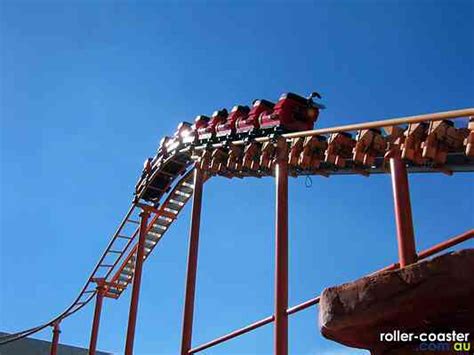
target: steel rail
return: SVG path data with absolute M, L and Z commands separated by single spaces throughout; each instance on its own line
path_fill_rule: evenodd
M 346 131 L 351 131 L 377 128 L 390 127 L 400 125 L 443 120 L 448 119 L 456 119 L 465 117 L 474 116 L 474 108 L 466 108 L 468 109 L 463 109 L 447 111 L 435 113 L 423 114 L 396 118 L 392 118 L 362 123 L 345 125 L 336 127 L 332 127 L 306 131 L 284 134 L 284 138 L 294 138 L 312 136 L 323 134 L 338 133 Z
M 275 316 L 272 315 L 233 331 L 215 339 L 193 348 L 189 352 L 189 354 L 194 354 L 212 347 L 227 341 L 271 323 L 275 321 Z M 463 233 L 422 251 L 418 255 L 418 260 L 422 260 L 424 259 L 470 239 L 474 237 L 474 228 Z M 320 295 L 297 305 L 287 309 L 287 314 L 290 315 L 306 309 L 316 305 L 320 302 Z M 394 270 L 399 268 L 399 263 L 394 263 L 368 275 L 373 275 L 381 272 Z
M 379 128 L 395 126 L 399 125 L 442 120 L 447 119 L 456 119 L 470 116 L 474 116 L 474 108 L 470 108 L 466 109 L 455 110 L 411 116 L 396 118 L 392 118 L 375 121 L 333 127 L 290 133 L 284 134 L 282 136 L 288 139 L 320 135 L 367 129 Z M 258 142 L 264 142 L 269 140 L 269 137 L 262 137 L 262 139 L 254 139 Z M 244 140 L 240 144 L 244 144 Z
M 0 345 L 6 344 L 8 343 L 33 334 L 59 321 L 72 315 L 81 309 L 92 300 L 96 293 L 96 291 L 89 293 L 89 296 L 83 303 L 76 307 L 79 302 L 91 284 L 93 279 L 101 264 L 105 258 L 109 250 L 116 240 L 120 232 L 135 208 L 135 204 L 132 204 L 107 246 L 104 252 L 97 263 L 79 294 L 70 305 L 60 314 L 49 321 L 44 323 L 40 326 L 34 327 L 24 331 L 8 335 L 5 340 L 0 339 Z M 109 274 L 112 269 L 111 267 L 107 274 Z M 119 257 L 114 264 L 116 264 L 120 258 Z
M 389 127 L 400 125 L 434 121 L 449 119 L 457 119 L 467 117 L 474 116 L 474 108 L 467 108 L 434 113 L 422 114 L 418 115 L 394 118 L 391 118 L 380 120 L 339 126 L 289 133 L 282 134 L 282 137 L 289 139 L 336 133 L 366 129 Z M 234 145 L 243 145 L 247 143 L 246 140 L 241 139 L 229 142 L 217 143 L 210 145 L 202 145 L 194 148 L 197 150 L 201 150 L 211 147 L 218 148 L 230 143 Z M 256 142 L 262 143 L 271 140 L 271 137 L 265 136 L 267 137 L 259 137 L 252 139 Z
M 138 200 L 142 198 L 146 190 L 154 179 L 160 173 L 160 169 L 162 166 L 165 167 L 167 163 L 171 161 L 176 158 L 176 154 L 187 154 L 189 157 L 189 152 L 187 152 L 175 151 L 174 154 L 170 154 L 165 160 L 160 162 L 157 169 L 153 172 L 149 178 L 148 183 L 145 184 L 141 189 L 141 190 L 137 196 Z M 192 161 L 187 164 L 185 170 L 191 166 L 193 162 Z M 170 181 L 171 185 L 173 181 Z M 184 164 L 186 163 L 182 162 L 180 162 Z M 161 194 L 164 195 L 165 193 Z

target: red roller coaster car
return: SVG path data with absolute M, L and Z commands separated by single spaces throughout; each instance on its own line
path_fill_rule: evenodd
M 264 113 L 260 115 L 259 119 L 260 129 L 264 130 L 276 128 L 283 131 L 301 131 L 313 129 L 314 124 L 317 119 L 319 114 L 319 110 L 324 108 L 324 106 L 313 101 L 313 97 L 322 98 L 318 93 L 314 92 L 307 98 L 302 97 L 293 93 L 287 93 L 282 95 L 277 103 L 274 107 L 273 112 Z
M 198 137 L 199 140 L 203 140 L 213 138 L 216 132 L 216 126 L 225 122 L 228 116 L 228 112 L 225 108 L 214 112 L 209 120 L 203 120 L 201 128 L 196 125 Z
M 274 103 L 266 100 L 260 99 L 262 100 L 255 100 L 253 103 L 252 108 L 249 113 L 247 117 L 243 117 L 239 118 L 236 122 L 236 133 L 242 135 L 249 132 L 253 130 L 258 130 L 260 127 L 259 122 L 259 118 L 261 114 L 271 113 L 274 107 Z
M 240 119 L 245 120 L 249 114 L 250 110 L 248 106 L 237 105 L 233 107 L 226 121 L 217 125 L 216 128 L 216 137 L 224 137 L 236 134 L 236 122 Z

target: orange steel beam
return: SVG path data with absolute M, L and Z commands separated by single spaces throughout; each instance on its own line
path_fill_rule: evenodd
M 263 326 L 272 323 L 276 318 L 272 315 L 235 331 L 204 344 L 193 349 L 188 353 L 191 354 L 196 353 L 224 342 L 226 341 L 244 334 Z M 292 307 L 287 310 L 287 314 L 291 315 L 298 312 L 318 304 L 320 300 L 320 296 L 311 299 L 296 306 Z
M 404 267 L 415 262 L 417 258 L 411 207 L 409 189 L 408 175 L 405 163 L 399 156 L 390 157 L 390 165 L 392 185 L 395 217 L 396 221 L 397 236 L 399 260 L 400 266 Z
M 474 229 L 471 229 L 459 235 L 445 241 L 437 244 L 429 248 L 422 251 L 418 254 L 418 259 L 424 259 L 438 253 L 439 252 L 449 248 L 474 237 Z
M 61 331 L 59 326 L 59 322 L 55 322 L 53 325 L 53 331 L 52 329 L 53 335 L 50 352 L 51 355 L 57 355 L 57 351 L 59 342 L 59 338 Z
M 204 173 L 197 165 L 194 172 L 194 191 L 190 233 L 186 276 L 185 297 L 185 301 L 183 313 L 182 335 L 181 348 L 181 355 L 187 355 L 191 349 L 192 341 L 194 307 L 197 270 L 200 224 L 202 201 L 203 184 L 205 180 Z
M 461 243 L 470 239 L 474 237 L 474 228 L 447 240 L 443 242 L 437 244 L 432 247 L 418 253 L 418 260 L 422 260 L 426 258 L 436 254 L 444 250 Z M 400 263 L 394 263 L 383 268 L 375 272 L 377 273 L 385 271 L 394 270 L 400 267 Z
M 215 339 L 209 342 L 196 347 L 190 350 L 187 354 L 193 354 L 204 350 L 234 338 L 271 323 L 274 321 L 275 317 L 272 315 L 261 320 L 246 326 L 242 328 Z
M 135 334 L 136 322 L 138 307 L 138 303 L 141 283 L 141 279 L 143 263 L 145 242 L 146 238 L 147 224 L 150 212 L 144 208 L 140 215 L 141 219 L 140 224 L 140 228 L 135 267 L 131 300 L 129 314 L 125 352 L 126 355 L 133 355 L 133 347 Z
M 96 301 L 92 328 L 89 349 L 89 355 L 95 355 L 96 353 L 97 342 L 99 330 L 100 320 L 102 308 L 103 300 L 107 287 L 105 283 L 105 279 L 101 278 L 102 279 L 96 279 L 97 284 Z
M 276 217 L 275 254 L 275 301 L 274 310 L 275 318 L 274 341 L 274 355 L 288 355 L 288 316 L 287 312 L 288 304 L 288 160 L 286 152 L 278 158 L 276 166 Z
M 193 354 L 207 349 L 224 342 L 227 341 L 271 323 L 276 319 L 273 315 L 258 321 L 220 337 L 191 349 L 187 354 Z M 418 254 L 418 260 L 422 260 L 439 252 L 466 241 L 474 237 L 474 228 L 459 235 L 437 244 L 423 251 Z M 314 306 L 320 302 L 320 295 L 314 298 L 292 307 L 287 310 L 287 314 L 290 315 Z M 398 269 L 399 265 L 397 262 L 372 273 L 372 274 Z

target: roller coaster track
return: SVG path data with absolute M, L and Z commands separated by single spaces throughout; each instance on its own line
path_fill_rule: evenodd
M 283 141 L 289 155 L 289 175 L 294 177 L 302 175 L 319 175 L 327 177 L 334 175 L 362 175 L 367 176 L 389 172 L 386 161 L 393 154 L 400 154 L 402 147 L 407 146 L 409 138 L 413 138 L 414 150 L 421 150 L 427 140 L 430 123 L 446 120 L 474 116 L 474 108 L 372 122 L 286 134 L 274 137 L 266 136 L 243 140 L 180 147 L 156 162 L 152 174 L 141 182 L 137 195 L 81 290 L 70 306 L 54 318 L 35 327 L 5 336 L 0 338 L 0 345 L 29 336 L 57 323 L 79 311 L 93 299 L 97 292 L 97 280 L 105 280 L 108 286 L 105 297 L 118 299 L 134 278 L 140 223 L 139 214 L 145 204 L 141 197 L 152 188 L 160 203 L 146 207 L 151 209 L 152 215 L 146 227 L 146 240 L 144 258 L 146 260 L 190 199 L 194 192 L 193 179 L 194 165 L 198 164 L 206 173 L 206 179 L 218 175 L 230 178 L 273 176 L 272 162 Z M 409 173 L 444 173 L 450 175 L 454 173 L 474 171 L 474 158 L 468 146 L 474 144 L 472 126 L 468 126 L 471 131 L 466 128 L 455 128 L 462 139 L 444 140 L 438 136 L 439 142 L 431 142 L 447 154 L 441 164 L 436 158 L 419 159 L 410 155 L 404 158 Z M 164 189 L 155 189 L 152 182 L 159 176 L 168 178 L 168 186 Z M 410 135 L 410 128 L 419 124 L 423 133 Z M 385 135 L 372 130 L 386 128 Z M 353 139 L 352 132 L 357 132 L 357 139 Z

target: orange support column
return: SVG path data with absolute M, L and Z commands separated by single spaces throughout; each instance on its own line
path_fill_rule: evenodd
M 101 278 L 94 281 L 98 284 L 97 285 L 96 302 L 95 307 L 93 323 L 92 327 L 91 334 L 89 349 L 89 355 L 96 355 L 96 349 L 99 329 L 102 306 L 103 300 L 107 287 L 105 283 L 105 279 Z
M 194 187 L 193 204 L 191 220 L 191 227 L 189 241 L 186 281 L 185 300 L 183 315 L 181 355 L 187 355 L 191 349 L 192 337 L 195 290 L 197 270 L 198 254 L 199 236 L 203 185 L 204 179 L 202 170 L 196 165 L 194 175 Z
M 53 355 L 57 355 L 57 351 L 59 342 L 59 336 L 61 332 L 59 325 L 59 321 L 58 321 L 53 324 L 53 328 L 52 333 L 53 331 L 53 336 L 51 345 L 51 349 L 50 354 Z
M 397 233 L 399 259 L 400 267 L 404 267 L 417 261 L 417 258 L 413 226 L 411 206 L 409 190 L 408 175 L 405 163 L 403 161 L 400 157 L 397 156 L 390 158 L 390 164 L 395 213 Z
M 280 141 L 280 149 L 276 163 L 276 224 L 275 247 L 275 309 L 274 313 L 275 319 L 274 342 L 274 355 L 288 355 L 288 316 L 287 312 L 288 304 L 288 162 L 286 141 Z
M 137 314 L 142 272 L 144 255 L 144 250 L 146 238 L 147 226 L 149 216 L 150 212 L 145 208 L 140 215 L 140 225 L 139 238 L 136 256 L 134 277 L 133 282 L 133 286 L 130 307 L 125 351 L 125 355 L 133 355 L 133 349 Z

